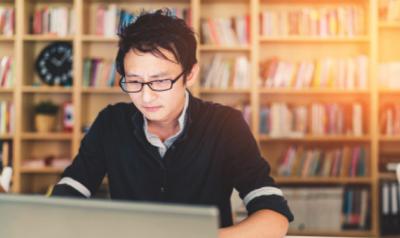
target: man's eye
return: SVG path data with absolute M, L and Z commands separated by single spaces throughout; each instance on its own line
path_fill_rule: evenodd
M 136 84 L 141 84 L 141 82 L 134 80 L 129 80 L 131 81 L 127 81 L 127 83 Z
M 153 83 L 164 83 L 168 81 L 168 79 L 162 79 L 160 80 L 155 80 L 151 82 Z

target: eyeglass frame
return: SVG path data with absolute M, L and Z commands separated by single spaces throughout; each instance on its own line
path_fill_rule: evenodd
M 123 84 L 124 83 L 126 84 L 130 82 L 126 82 L 126 78 L 125 76 L 122 76 L 119 82 L 119 85 L 123 92 L 124 91 L 126 93 L 138 93 L 142 91 L 144 87 L 144 85 L 147 85 L 152 91 L 159 92 L 167 91 L 172 89 L 174 84 L 183 76 L 184 76 L 185 71 L 183 71 L 174 79 L 161 79 L 164 80 L 162 81 L 167 80 L 171 82 L 171 84 L 170 88 L 162 90 L 156 90 L 152 88 L 151 84 L 155 81 L 161 81 L 159 80 L 155 80 L 147 82 L 134 82 L 136 83 L 140 83 L 141 85 L 141 86 L 140 90 L 136 91 L 129 91 L 124 89 Z M 122 81 L 124 81 L 125 79 L 125 82 Z

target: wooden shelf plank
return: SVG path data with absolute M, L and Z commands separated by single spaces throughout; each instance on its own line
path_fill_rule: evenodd
M 308 177 L 285 177 L 279 176 L 281 177 L 274 176 L 275 180 L 280 184 L 334 184 L 368 184 L 372 182 L 372 179 L 369 177 L 337 177 L 339 178 L 331 177 L 324 177 L 320 176 Z
M 260 93 L 265 94 L 293 94 L 297 95 L 310 94 L 362 94 L 369 95 L 370 90 L 355 90 L 335 89 L 303 89 L 283 88 L 277 88 L 271 89 L 267 88 L 263 88 L 259 90 Z
M 107 88 L 82 88 L 82 93 L 102 94 L 120 94 L 125 93 L 119 88 L 121 87 L 109 87 Z
M 247 93 L 251 93 L 251 89 L 236 89 L 230 88 L 226 89 L 212 88 L 201 88 L 200 91 L 201 94 L 230 94 Z
M 312 42 L 319 43 L 368 43 L 369 41 L 369 37 L 367 36 L 344 37 L 318 37 L 306 36 L 302 36 L 272 37 L 260 36 L 260 42 L 263 43 L 296 43 L 309 42 L 314 43 Z
M 0 134 L 0 140 L 8 140 L 13 139 L 13 135 L 11 134 Z
M 13 93 L 14 91 L 14 89 L 12 88 L 4 88 L 0 87 L 0 93 Z
M 395 172 L 380 172 L 379 174 L 379 178 L 385 180 L 391 180 L 396 181 L 397 179 Z
M 388 135 L 382 135 L 379 137 L 379 141 L 384 142 L 400 142 L 400 135 L 386 136 Z
M 398 21 L 380 21 L 378 24 L 379 28 L 395 28 L 400 29 L 400 22 Z
M 382 88 L 377 91 L 381 94 L 396 94 L 400 95 L 400 88 L 396 89 L 397 88 L 392 89 L 394 88 L 390 89 L 392 88 Z
M 239 45 L 235 46 L 221 45 L 200 45 L 199 48 L 202 51 L 250 51 L 251 47 L 247 45 L 243 46 Z
M 82 41 L 87 42 L 111 42 L 109 43 L 116 42 L 114 43 L 118 42 L 118 38 L 117 36 L 113 37 L 109 37 L 97 35 L 83 35 L 82 37 Z
M 260 135 L 259 137 L 261 142 L 280 141 L 294 141 L 315 142 L 367 142 L 371 141 L 371 137 L 367 135 L 363 136 L 352 136 L 340 135 L 336 136 L 332 135 L 325 135 L 319 136 L 307 135 L 303 137 L 273 137 L 266 135 Z
M 72 36 L 66 36 L 48 35 L 39 35 L 27 34 L 23 36 L 23 40 L 26 41 L 47 41 L 71 41 L 75 38 Z
M 30 174 L 59 174 L 63 172 L 64 170 L 63 168 L 45 167 L 41 168 L 27 167 L 22 167 L 21 169 L 21 173 Z
M 21 134 L 23 135 L 21 136 L 23 140 L 72 140 L 73 136 L 73 134 L 68 132 L 62 132 L 44 133 L 30 132 L 26 132 Z
M 0 35 L 0 42 L 13 42 L 15 40 L 15 36 L 10 36 Z
M 66 94 L 71 93 L 71 95 L 73 91 L 72 87 L 68 87 L 52 86 L 23 86 L 22 91 L 25 93 L 50 93 L 48 94 L 57 93 L 64 93 Z

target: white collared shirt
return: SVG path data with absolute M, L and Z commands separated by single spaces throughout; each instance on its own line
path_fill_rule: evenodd
M 148 131 L 148 124 L 147 120 L 143 115 L 144 119 L 144 131 L 146 138 L 150 144 L 157 147 L 162 158 L 165 154 L 167 150 L 175 141 L 182 132 L 184 128 L 186 119 L 187 109 L 189 101 L 189 96 L 187 91 L 185 91 L 185 102 L 183 110 L 180 115 L 178 119 L 179 127 L 179 131 L 175 134 L 168 138 L 163 142 L 161 140 L 158 136 Z

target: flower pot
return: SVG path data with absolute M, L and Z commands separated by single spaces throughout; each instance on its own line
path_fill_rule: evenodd
M 37 114 L 36 116 L 35 114 L 35 125 L 36 131 L 41 132 L 49 132 L 54 130 L 56 120 L 56 116 L 54 115 Z

